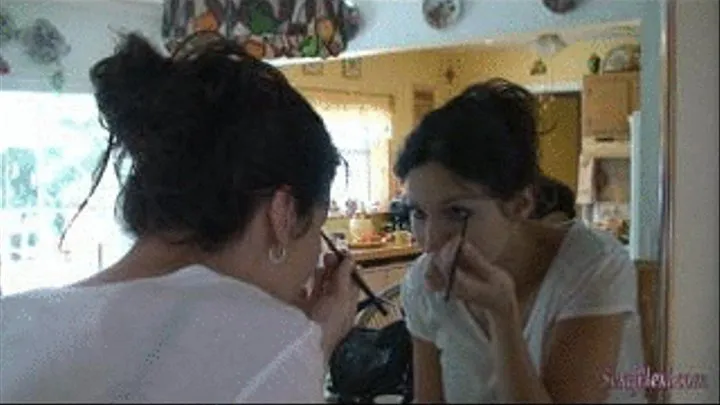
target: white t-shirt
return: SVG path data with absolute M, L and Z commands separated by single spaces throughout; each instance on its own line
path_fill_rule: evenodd
M 254 286 L 217 274 L 205 266 L 193 265 L 161 277 L 90 287 L 39 290 L 0 299 L 0 402 L 193 402 L 216 403 L 241 402 L 323 402 L 324 359 L 320 344 L 321 329 L 300 311 L 272 297 Z
M 553 325 L 560 320 L 596 314 L 626 314 L 622 348 L 619 357 L 618 370 L 631 372 L 644 364 L 637 300 L 637 279 L 636 270 L 624 247 L 609 234 L 589 229 L 580 222 L 575 222 L 569 230 L 538 291 L 523 331 L 531 359 L 539 374 L 540 366 L 546 359 L 541 358 Z M 496 381 L 489 343 L 465 306 L 457 301 L 444 302 L 442 293 L 429 292 L 425 287 L 424 275 L 430 260 L 429 255 L 423 255 L 415 261 L 406 275 L 402 291 L 402 297 L 408 328 L 412 335 L 435 344 L 439 350 L 445 399 L 449 403 L 490 403 L 499 401 L 494 391 Z M 643 392 L 613 390 L 609 402 L 645 402 Z

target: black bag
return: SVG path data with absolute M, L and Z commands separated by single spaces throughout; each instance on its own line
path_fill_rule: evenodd
M 399 320 L 381 329 L 358 327 L 353 328 L 332 354 L 329 365 L 330 370 L 330 383 L 329 390 L 337 395 L 342 402 L 371 402 L 374 397 L 381 395 L 400 395 L 404 397 L 404 403 L 409 403 L 412 399 L 412 340 L 403 320 Z

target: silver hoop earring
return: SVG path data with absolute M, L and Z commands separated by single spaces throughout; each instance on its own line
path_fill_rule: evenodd
M 287 250 L 282 245 L 277 247 L 271 247 L 268 251 L 268 256 L 269 260 L 272 264 L 277 265 L 285 261 L 287 256 Z

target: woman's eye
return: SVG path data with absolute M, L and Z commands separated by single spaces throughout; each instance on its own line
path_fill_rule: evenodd
M 422 211 L 417 209 L 413 209 L 411 212 L 412 219 L 413 218 L 417 220 L 423 220 L 426 218 L 426 214 Z
M 472 215 L 472 212 L 466 208 L 462 207 L 450 207 L 448 211 L 449 216 L 453 219 L 458 220 L 462 220 L 466 219 Z

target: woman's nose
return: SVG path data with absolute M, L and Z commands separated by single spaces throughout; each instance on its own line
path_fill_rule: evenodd
M 424 228 L 424 238 L 423 251 L 426 253 L 434 253 L 439 251 L 449 239 L 449 235 L 447 229 L 439 223 L 431 221 L 427 221 Z

